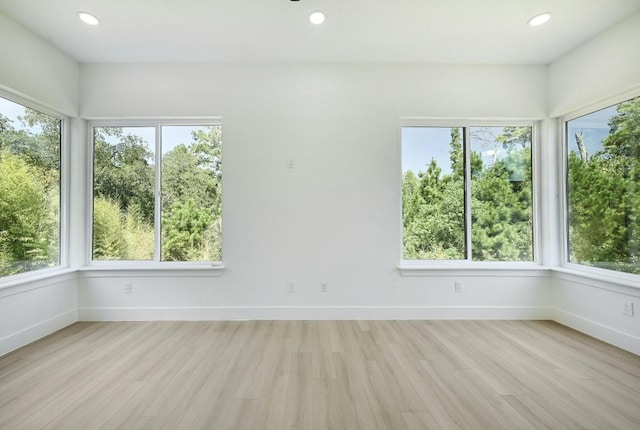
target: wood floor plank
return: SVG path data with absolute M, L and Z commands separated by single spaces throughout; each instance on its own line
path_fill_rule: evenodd
M 114 322 L 78 323 L 0 358 L 0 430 L 65 429 L 248 429 L 255 430 L 306 429 L 392 430 L 401 429 L 576 429 L 640 429 L 640 357 L 549 321 L 248 321 L 174 322 Z

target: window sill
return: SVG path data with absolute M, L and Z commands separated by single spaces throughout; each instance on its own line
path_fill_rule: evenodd
M 75 278 L 75 270 L 70 268 L 62 267 L 55 267 L 57 268 L 44 269 L 36 271 L 24 273 L 16 275 L 8 276 L 0 281 L 0 298 L 5 296 L 38 288 L 68 279 Z
M 97 263 L 81 267 L 78 270 L 80 277 L 102 277 L 106 276 L 115 277 L 191 277 L 213 277 L 221 276 L 226 267 L 220 262 L 208 263 L 145 263 L 137 262 L 133 263 L 113 262 L 108 263 Z
M 398 268 L 401 275 L 418 277 L 427 276 L 445 276 L 449 275 L 462 276 L 475 276 L 536 277 L 548 274 L 549 268 L 532 262 L 519 263 L 517 262 L 479 262 L 457 261 L 446 262 L 424 261 L 402 261 Z
M 580 279 L 579 282 L 594 286 L 596 282 L 603 283 L 612 284 L 616 286 L 629 288 L 640 289 L 640 275 L 618 272 L 586 266 L 574 264 L 566 264 L 568 265 L 552 268 L 552 271 L 561 275 L 568 275 L 566 276 Z

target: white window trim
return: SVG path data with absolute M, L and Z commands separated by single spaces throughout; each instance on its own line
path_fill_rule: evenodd
M 159 276 L 166 276 L 171 271 L 181 276 L 202 276 L 203 274 L 219 276 L 225 268 L 223 261 L 191 262 L 163 262 L 158 260 L 160 255 L 160 229 L 154 227 L 154 260 L 144 261 L 122 260 L 115 261 L 99 260 L 93 260 L 92 256 L 93 230 L 93 196 L 94 140 L 93 131 L 95 127 L 155 127 L 154 157 L 158 154 L 161 148 L 161 126 L 222 126 L 222 117 L 212 117 L 160 118 L 97 118 L 88 121 L 87 132 L 88 152 L 87 150 L 88 182 L 86 200 L 88 219 L 85 233 L 86 253 L 85 258 L 88 263 L 77 270 L 82 273 L 93 272 L 97 273 L 108 272 L 112 275 L 112 271 L 125 271 L 132 276 L 151 275 L 155 272 Z M 160 168 L 155 168 L 155 201 L 154 214 L 156 221 L 161 217 L 159 201 L 161 197 Z M 224 195 L 224 179 L 222 195 Z M 224 251 L 224 236 L 223 238 L 223 253 Z M 159 161 L 156 159 L 156 167 Z
M 0 84 L 0 97 L 58 119 L 61 123 L 60 162 L 60 192 L 59 237 L 59 260 L 58 265 L 52 267 L 0 277 L 0 290 L 46 279 L 70 273 L 69 264 L 70 218 L 70 158 L 71 154 L 69 117 L 50 107 L 28 96 L 16 92 Z
M 401 259 L 397 268 L 403 276 L 436 276 L 441 275 L 445 272 L 472 269 L 482 272 L 489 270 L 494 270 L 507 276 L 511 273 L 516 273 L 529 270 L 539 276 L 540 272 L 549 270 L 541 262 L 542 244 L 540 206 L 539 199 L 541 195 L 539 182 L 541 165 L 540 158 L 540 135 L 541 119 L 524 118 L 520 119 L 508 118 L 462 118 L 402 117 L 399 122 L 398 133 L 399 169 L 399 177 L 402 178 L 402 140 L 401 135 L 403 127 L 455 127 L 467 130 L 471 127 L 494 126 L 498 127 L 511 126 L 525 126 L 532 127 L 532 197 L 533 261 L 529 262 L 493 261 L 471 261 L 471 235 L 465 239 L 467 243 L 466 258 L 462 260 L 409 260 Z M 471 183 L 466 176 L 465 194 L 465 227 L 470 233 L 471 223 L 471 211 L 466 206 L 470 206 L 471 202 L 466 196 L 470 191 Z M 470 145 L 465 146 L 465 176 L 470 175 Z M 402 213 L 402 197 L 400 192 L 399 203 L 399 225 L 403 226 Z M 399 242 L 399 256 L 403 256 L 403 236 L 401 227 Z
M 558 118 L 558 127 L 560 147 L 560 163 L 562 172 L 559 176 L 559 187 L 562 242 L 560 252 L 561 266 L 553 269 L 554 271 L 581 276 L 596 280 L 614 283 L 620 285 L 635 288 L 640 288 L 640 275 L 623 272 L 576 263 L 569 262 L 569 221 L 568 198 L 568 145 L 566 129 L 567 122 L 640 96 L 640 88 L 637 87 L 610 97 L 602 98 L 592 103 L 586 104 Z

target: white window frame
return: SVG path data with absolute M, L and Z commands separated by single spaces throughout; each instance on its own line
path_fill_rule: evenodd
M 59 184 L 60 188 L 59 239 L 59 261 L 57 266 L 6 276 L 0 277 L 0 290 L 6 288 L 52 277 L 60 274 L 71 273 L 69 259 L 70 223 L 70 163 L 71 154 L 70 149 L 70 136 L 69 117 L 33 99 L 15 93 L 0 86 L 0 97 L 60 120 L 60 180 Z
M 559 186 L 561 227 L 562 240 L 560 252 L 561 266 L 553 270 L 573 274 L 584 275 L 596 280 L 616 283 L 622 285 L 639 288 L 640 275 L 623 272 L 576 263 L 569 261 L 569 234 L 568 181 L 568 144 L 566 127 L 568 122 L 581 117 L 635 98 L 640 97 L 640 88 L 602 99 L 585 105 L 558 118 L 558 128 L 560 147 L 560 162 L 562 174 L 560 175 Z
M 86 242 L 86 259 L 88 265 L 80 268 L 80 271 L 105 271 L 122 270 L 129 271 L 131 276 L 135 276 L 135 272 L 154 270 L 172 270 L 176 276 L 189 276 L 189 272 L 193 272 L 196 277 L 201 270 L 205 270 L 217 276 L 225 268 L 222 261 L 183 262 L 169 261 L 160 261 L 161 231 L 159 220 L 161 219 L 161 158 L 157 158 L 161 151 L 161 131 L 163 126 L 222 126 L 222 117 L 191 117 L 184 118 L 102 119 L 89 121 L 87 128 L 87 137 L 88 141 L 87 162 L 89 167 L 87 194 L 86 198 L 88 219 L 85 232 Z M 155 167 L 154 190 L 155 197 L 154 208 L 154 260 L 147 261 L 125 260 L 93 260 L 93 199 L 94 143 L 94 129 L 98 127 L 146 127 L 155 129 L 154 155 Z M 223 239 L 223 253 L 224 251 L 224 237 Z M 224 179 L 221 186 L 224 188 Z M 180 272 L 175 272 L 178 268 Z
M 403 233 L 401 228 L 399 244 L 399 254 L 401 258 L 398 268 L 403 276 L 440 276 L 442 272 L 463 269 L 476 269 L 468 275 L 483 273 L 487 270 L 499 270 L 504 271 L 505 275 L 526 276 L 539 276 L 539 271 L 548 269 L 541 265 L 541 253 L 542 247 L 540 227 L 539 198 L 541 194 L 539 189 L 540 165 L 539 135 L 540 119 L 519 119 L 445 118 L 404 117 L 400 119 L 398 139 L 399 143 L 399 178 L 402 178 L 402 142 L 401 133 L 403 127 L 422 127 L 463 128 L 463 136 L 467 144 L 463 146 L 465 161 L 465 226 L 466 258 L 457 260 L 403 260 Z M 471 259 L 471 199 L 467 197 L 471 195 L 470 149 L 468 132 L 471 127 L 507 127 L 509 126 L 526 126 L 532 128 L 532 219 L 533 261 L 524 262 L 510 261 L 475 261 Z M 400 191 L 399 202 L 399 219 L 402 226 L 402 200 Z

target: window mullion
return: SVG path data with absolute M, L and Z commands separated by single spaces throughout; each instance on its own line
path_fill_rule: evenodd
M 160 124 L 157 124 L 155 128 L 155 152 L 154 156 L 155 170 L 155 186 L 154 225 L 155 226 L 154 233 L 154 261 L 159 262 L 161 261 L 161 232 L 162 227 L 161 223 L 162 213 L 162 191 L 161 187 L 162 171 L 162 138 L 161 133 L 162 129 Z
M 465 258 L 470 261 L 472 259 L 471 240 L 471 225 L 472 221 L 471 216 L 471 165 L 470 136 L 470 127 L 466 126 L 463 129 L 463 141 L 464 167 L 464 207 L 465 215 L 464 213 L 465 223 Z

